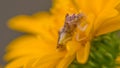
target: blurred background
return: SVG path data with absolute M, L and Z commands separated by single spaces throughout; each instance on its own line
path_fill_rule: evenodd
M 51 1 L 53 0 L 0 0 L 0 64 L 4 65 L 5 63 L 3 60 L 3 54 L 4 56 L 6 46 L 14 39 L 22 34 L 22 33 L 17 32 L 12 30 L 8 28 L 6 24 L 9 19 L 17 15 L 24 14 L 30 15 L 37 12 L 42 11 L 48 11 L 51 6 Z

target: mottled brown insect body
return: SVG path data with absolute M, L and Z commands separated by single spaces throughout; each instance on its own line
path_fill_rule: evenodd
M 62 28 L 59 32 L 59 35 L 57 48 L 63 48 L 66 44 L 67 42 L 71 40 L 76 28 L 80 25 L 80 20 L 84 17 L 83 14 L 73 14 L 71 15 L 67 14 L 65 18 L 65 22 L 63 27 Z

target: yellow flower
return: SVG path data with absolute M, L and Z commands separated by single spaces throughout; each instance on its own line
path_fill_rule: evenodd
M 118 30 L 120 30 L 120 13 L 119 15 L 120 8 L 118 5 L 120 4 L 120 0 L 53 0 L 53 6 L 50 11 L 51 12 L 42 12 L 29 16 L 23 15 L 17 16 L 11 19 L 8 24 L 11 29 L 27 33 L 21 37 L 18 38 L 12 42 L 10 44 L 7 48 L 7 53 L 5 56 L 6 61 L 11 62 L 7 64 L 6 68 L 20 68 L 18 67 L 27 68 L 67 68 L 72 61 L 76 58 L 79 63 L 82 64 L 86 63 L 88 59 L 91 45 L 90 44 L 91 40 L 98 36 L 108 33 Z M 70 21 L 70 29 L 65 26 L 68 26 L 64 24 L 67 22 L 68 24 Z M 70 19 L 75 16 L 78 16 L 78 18 L 72 18 L 72 20 L 67 20 L 67 18 Z M 77 27 L 73 27 L 75 22 L 79 24 L 74 25 Z M 60 32 L 61 27 L 63 27 L 60 33 L 58 34 L 59 30 Z M 66 20 L 65 18 L 66 15 Z M 67 39 L 70 38 L 69 40 Z

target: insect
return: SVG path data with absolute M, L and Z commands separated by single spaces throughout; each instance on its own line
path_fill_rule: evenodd
M 73 15 L 66 14 L 65 18 L 65 22 L 63 27 L 62 28 L 59 32 L 59 36 L 57 46 L 57 48 L 64 48 L 66 44 L 68 41 L 72 40 L 72 38 L 76 29 L 76 28 L 80 28 L 81 29 L 80 25 L 83 18 L 84 18 L 86 17 L 82 14 L 71 14 Z

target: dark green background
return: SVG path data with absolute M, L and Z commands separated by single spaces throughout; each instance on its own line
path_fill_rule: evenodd
M 23 33 L 16 32 L 9 29 L 6 25 L 6 24 L 9 18 L 10 19 L 12 17 L 13 17 L 17 15 L 24 14 L 30 14 L 28 15 L 35 13 L 35 12 L 44 11 L 44 10 L 47 11 L 51 6 L 51 1 L 53 0 L 0 0 L 0 64 L 5 64 L 5 63 L 2 58 L 3 58 L 3 56 L 5 52 L 5 48 L 8 44 L 8 43 L 14 39 L 22 34 Z

